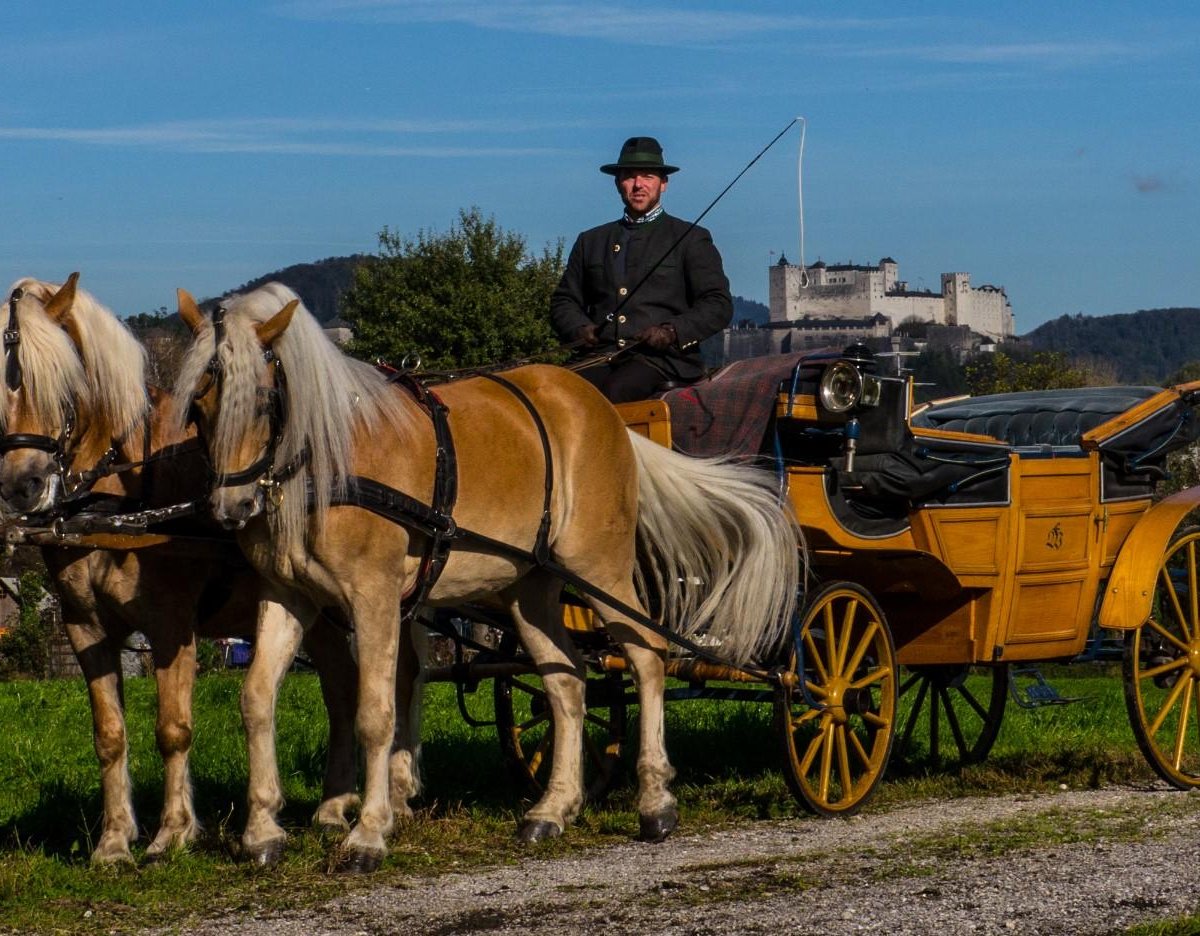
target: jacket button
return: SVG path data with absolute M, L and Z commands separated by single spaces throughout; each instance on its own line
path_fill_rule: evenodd
M 612 322 L 614 317 L 612 313 L 608 313 L 605 317 L 607 321 Z
M 624 296 L 628 293 L 628 289 L 625 287 L 620 287 L 618 291 L 619 295 Z
M 623 339 L 619 339 L 617 343 L 619 347 L 624 347 L 626 343 L 627 342 Z
M 622 315 L 618 317 L 618 322 L 622 324 L 626 323 L 626 316 Z
M 614 244 L 613 247 L 613 252 L 616 253 L 620 252 L 621 248 L 621 244 Z

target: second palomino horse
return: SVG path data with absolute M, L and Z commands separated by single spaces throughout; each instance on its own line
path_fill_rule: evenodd
M 396 730 L 394 695 L 401 601 L 412 592 L 438 606 L 492 599 L 504 604 L 546 687 L 554 723 L 553 764 L 544 794 L 523 817 L 519 835 L 529 841 L 559 834 L 581 809 L 584 666 L 561 620 L 561 581 L 545 567 L 548 561 L 602 589 L 612 601 L 644 617 L 644 594 L 655 594 L 664 622 L 684 635 L 700 635 L 733 663 L 764 657 L 778 647 L 790 623 L 798 579 L 795 523 L 776 495 L 774 476 L 738 465 L 685 458 L 629 433 L 610 403 L 585 381 L 561 367 L 533 366 L 445 383 L 424 399 L 391 383 L 374 368 L 342 355 L 289 288 L 273 284 L 230 299 L 209 320 L 181 290 L 180 312 L 195 334 L 177 386 L 179 400 L 192 400 L 217 478 L 211 504 L 216 518 L 234 530 L 253 565 L 276 586 L 271 596 L 292 613 L 264 620 L 244 694 L 250 761 L 249 819 L 243 842 L 252 855 L 284 837 L 275 821 L 279 782 L 270 738 L 276 688 L 315 609 L 334 606 L 347 618 L 356 634 L 360 672 L 357 727 L 366 767 L 361 816 L 342 847 L 348 867 L 370 871 L 383 859 L 396 808 L 412 791 L 388 777 L 394 736 L 411 745 L 410 729 Z M 662 728 L 666 639 L 619 608 L 589 596 L 587 600 L 628 659 L 637 685 L 641 727 L 637 799 L 643 838 L 662 839 L 678 822 Z M 400 521 L 382 503 L 409 505 Z M 434 582 L 422 572 L 445 562 Z

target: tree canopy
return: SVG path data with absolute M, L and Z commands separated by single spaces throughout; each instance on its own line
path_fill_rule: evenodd
M 491 364 L 542 352 L 557 345 L 548 317 L 550 295 L 562 275 L 564 246 L 545 247 L 540 256 L 529 255 L 523 236 L 503 230 L 492 217 L 484 218 L 477 208 L 459 212 L 458 222 L 445 233 L 420 231 L 415 240 L 384 229 L 379 236 L 380 254 L 361 263 L 343 300 L 341 315 L 355 331 L 349 350 L 360 357 L 385 359 L 397 364 L 417 354 L 426 369 L 446 369 Z
M 1089 370 L 1072 364 L 1067 355 L 1061 352 L 1038 351 L 1025 360 L 1000 351 L 982 355 L 967 363 L 964 375 L 970 392 L 974 396 L 1022 391 L 1073 388 L 1091 385 L 1096 382 Z

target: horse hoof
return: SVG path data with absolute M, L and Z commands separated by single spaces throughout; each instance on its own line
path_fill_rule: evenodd
M 524 820 L 518 830 L 518 840 L 523 844 L 533 844 L 544 840 L 558 837 L 562 834 L 562 830 L 557 824 L 547 820 Z
M 341 872 L 351 874 L 369 874 L 374 872 L 382 865 L 383 855 L 377 852 L 361 850 L 354 850 L 345 852 L 337 868 Z
M 639 840 L 646 842 L 657 843 L 664 841 L 678 825 L 679 817 L 676 809 L 672 807 L 656 815 L 640 815 L 640 823 Z
M 244 856 L 248 861 L 261 868 L 273 868 L 279 864 L 283 856 L 285 843 L 283 839 L 274 839 L 260 845 L 245 848 Z

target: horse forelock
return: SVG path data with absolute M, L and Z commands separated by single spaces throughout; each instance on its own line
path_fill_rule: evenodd
M 281 507 L 275 514 L 283 539 L 291 541 L 302 535 L 307 514 L 302 484 L 311 478 L 315 501 L 314 508 L 319 523 L 333 494 L 343 488 L 350 473 L 356 435 L 388 423 L 400 434 L 411 424 L 401 396 L 374 368 L 344 355 L 323 332 L 320 325 L 301 302 L 287 328 L 272 345 L 286 376 L 286 418 L 276 456 L 276 468 L 307 451 L 306 468 L 288 483 L 299 489 L 287 491 Z M 298 296 L 286 286 L 273 282 L 251 292 L 225 299 L 224 337 L 216 353 L 222 372 L 222 397 L 211 444 L 217 462 L 228 465 L 263 413 L 258 404 L 259 381 L 266 365 L 254 326 L 269 319 Z M 179 389 L 182 399 L 190 399 L 200 385 L 213 351 L 213 328 L 206 322 L 181 370 Z
M 149 405 L 144 383 L 146 364 L 145 350 L 115 315 L 84 290 L 78 289 L 70 312 L 81 342 L 78 348 L 64 329 L 45 314 L 44 305 L 59 290 L 59 285 L 27 278 L 13 285 L 27 294 L 17 305 L 19 338 L 18 352 L 27 398 L 36 418 L 47 425 L 59 423 L 68 404 L 87 413 L 100 431 L 115 439 L 127 435 L 144 415 Z
M 14 283 L 8 294 L 19 288 L 26 294 L 16 305 L 20 341 L 16 347 L 27 406 L 46 432 L 61 427 L 68 407 L 90 404 L 90 392 L 82 360 L 69 336 L 45 314 L 43 305 L 58 290 L 55 285 L 27 278 Z M 0 407 L 0 428 L 7 428 L 10 410 L 16 399 L 16 391 L 8 391 L 9 406 Z M 4 310 L 4 321 L 8 322 L 8 311 Z

